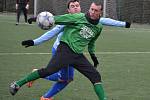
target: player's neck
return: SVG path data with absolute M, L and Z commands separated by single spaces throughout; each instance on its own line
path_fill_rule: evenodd
M 94 20 L 90 18 L 90 17 L 89 13 L 86 13 L 85 16 L 88 22 L 90 22 L 92 24 L 97 25 L 99 23 L 99 19 Z

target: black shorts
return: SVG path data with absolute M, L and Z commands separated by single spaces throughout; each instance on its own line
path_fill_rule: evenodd
M 41 78 L 43 78 L 52 74 L 60 70 L 61 68 L 66 67 L 69 65 L 73 66 L 76 69 L 90 80 L 93 84 L 99 82 L 101 82 L 101 77 L 99 73 L 96 69 L 86 58 L 83 54 L 78 54 L 72 51 L 69 46 L 65 43 L 64 42 L 60 42 L 60 44 L 57 49 L 56 53 L 57 54 L 53 56 L 46 68 L 43 68 L 38 71 Z

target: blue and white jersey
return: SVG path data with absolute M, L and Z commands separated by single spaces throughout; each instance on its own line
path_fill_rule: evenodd
M 63 34 L 63 32 L 62 32 L 60 33 L 59 33 L 56 40 L 53 45 L 53 49 L 54 47 L 55 51 L 60 43 L 60 39 Z

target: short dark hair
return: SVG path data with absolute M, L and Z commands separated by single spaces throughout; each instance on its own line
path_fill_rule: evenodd
M 96 1 L 93 0 L 92 4 L 93 3 L 96 5 L 100 5 L 101 6 L 101 10 L 103 10 L 103 2 L 99 1 L 96 0 Z
M 68 10 L 69 9 L 70 3 L 75 2 L 81 2 L 78 0 L 68 0 L 67 5 Z

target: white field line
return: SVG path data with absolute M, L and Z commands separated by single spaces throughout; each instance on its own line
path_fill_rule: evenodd
M 97 52 L 94 54 L 109 54 L 110 56 L 110 54 L 114 55 L 125 54 L 150 54 L 150 52 Z M 53 53 L 0 53 L 0 56 L 5 55 L 50 55 Z M 88 54 L 86 51 L 84 54 Z

